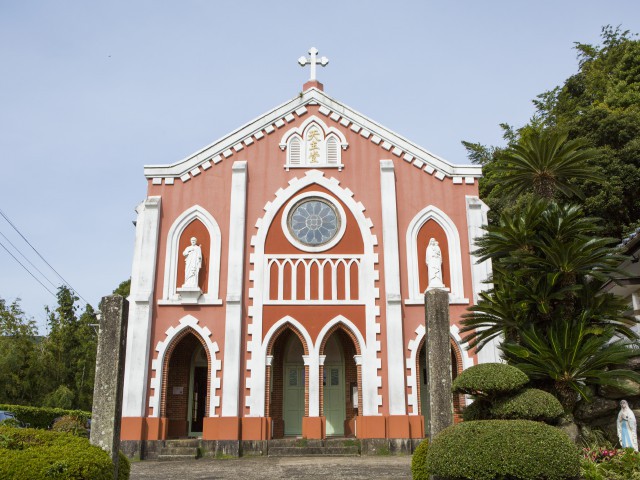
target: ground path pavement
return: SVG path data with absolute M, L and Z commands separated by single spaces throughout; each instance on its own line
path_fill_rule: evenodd
M 326 457 L 248 457 L 220 460 L 205 459 L 169 462 L 145 461 L 132 463 L 130 480 L 208 480 L 229 479 L 240 480 L 285 479 L 411 479 L 411 455 L 401 456 Z

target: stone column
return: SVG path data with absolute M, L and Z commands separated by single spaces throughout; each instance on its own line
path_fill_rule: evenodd
M 426 350 L 427 384 L 429 412 L 428 433 L 431 440 L 437 433 L 453 424 L 453 396 L 451 391 L 452 383 L 451 347 L 449 334 L 450 330 L 449 313 L 449 296 L 447 291 L 440 289 L 432 289 L 425 292 L 426 328 Z
M 98 341 L 92 412 L 92 420 L 90 442 L 100 447 L 110 453 L 114 466 L 114 479 L 118 479 L 118 470 L 124 374 L 128 312 L 128 301 L 119 295 L 104 296 L 101 303 L 101 317 L 99 323 Z

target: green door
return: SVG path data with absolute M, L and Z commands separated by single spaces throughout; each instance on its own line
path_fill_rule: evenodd
M 302 435 L 302 418 L 304 415 L 304 394 L 305 390 L 304 365 L 294 364 L 285 364 L 284 393 L 284 423 L 285 435 Z
M 326 419 L 326 435 L 344 435 L 344 422 L 346 417 L 345 406 L 345 398 L 344 369 L 343 365 L 325 365 L 324 370 L 324 412 Z

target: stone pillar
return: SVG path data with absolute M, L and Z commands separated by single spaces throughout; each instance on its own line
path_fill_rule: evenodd
M 440 289 L 433 289 L 425 292 L 426 328 L 426 351 L 427 385 L 429 412 L 428 433 L 431 440 L 442 430 L 453 424 L 453 411 L 452 376 L 449 311 L 449 296 L 447 291 Z
M 119 295 L 104 296 L 101 303 L 101 316 L 99 324 L 98 341 L 92 412 L 92 420 L 90 442 L 100 447 L 110 453 L 114 466 L 114 479 L 118 479 L 118 457 L 119 453 L 125 359 L 128 312 L 128 301 Z

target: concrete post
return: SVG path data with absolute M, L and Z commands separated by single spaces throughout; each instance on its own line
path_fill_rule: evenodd
M 426 342 L 426 355 L 428 406 L 428 430 L 429 438 L 433 439 L 437 433 L 453 424 L 452 371 L 451 358 L 449 310 L 449 296 L 447 291 L 440 289 L 432 289 L 425 292 Z
M 94 445 L 98 446 L 107 451 L 111 455 L 114 466 L 114 479 L 118 479 L 118 471 L 123 388 L 128 314 L 128 301 L 119 295 L 104 296 L 101 303 L 101 315 L 99 326 L 97 354 L 92 413 L 92 420 L 90 442 Z

